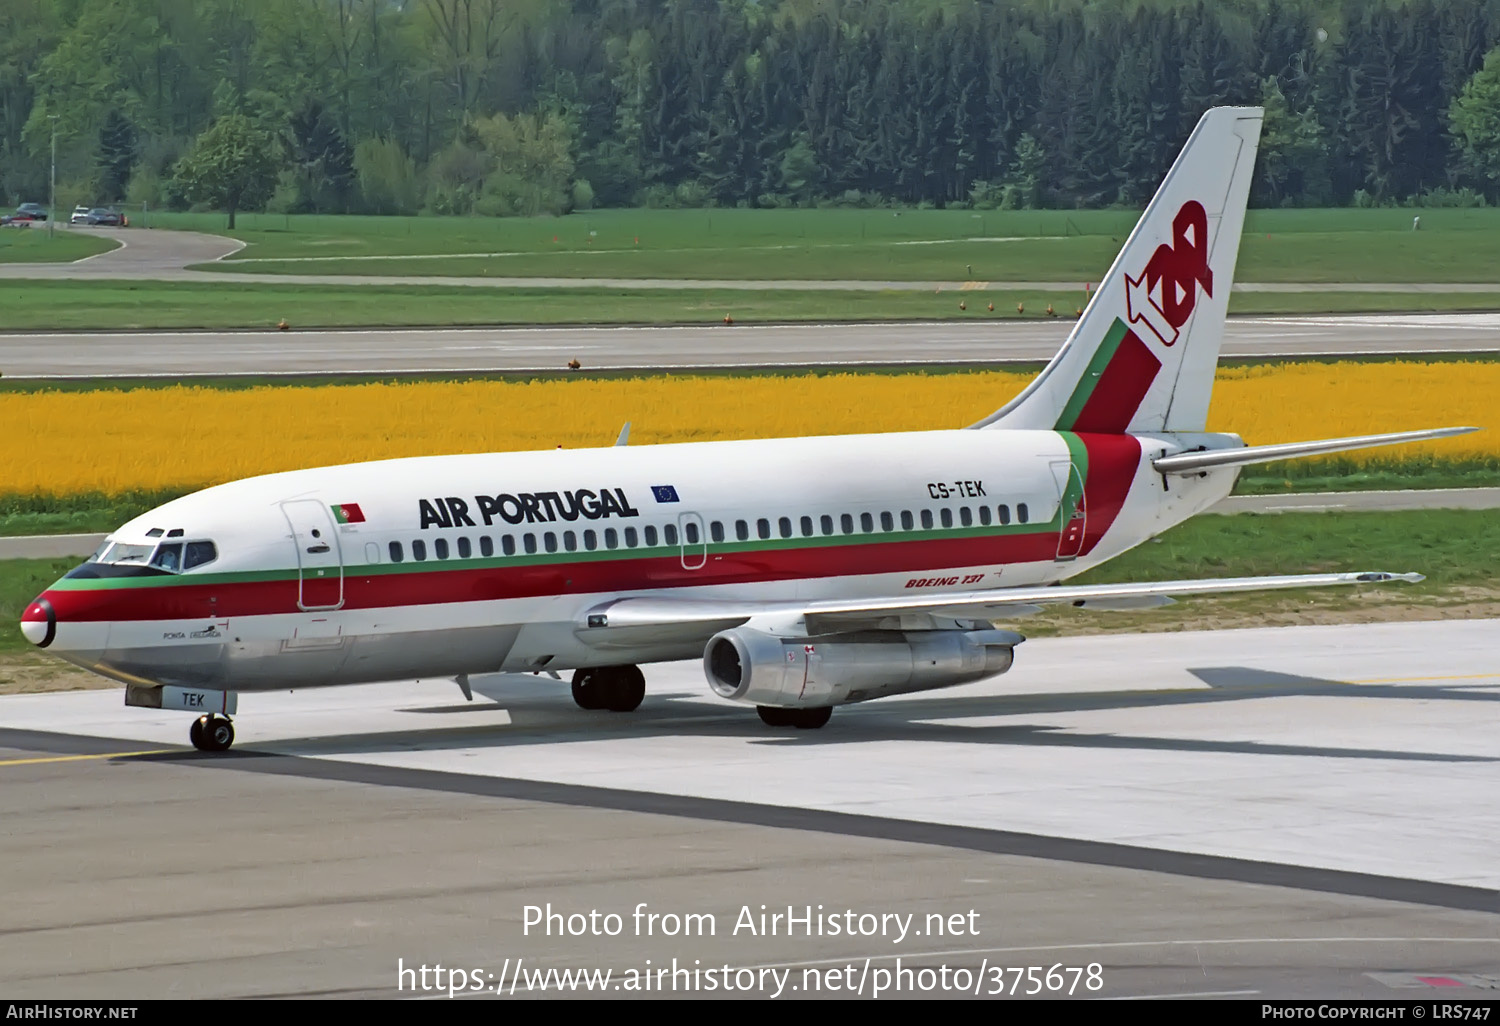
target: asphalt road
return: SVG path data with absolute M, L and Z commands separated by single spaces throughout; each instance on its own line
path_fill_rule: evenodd
M 750 326 L 407 329 L 233 332 L 228 331 L 0 334 L 0 373 L 9 378 L 374 373 L 559 371 L 576 358 L 585 370 L 866 365 L 991 364 L 1013 361 L 1045 362 L 1055 354 L 1071 328 L 1072 321 L 1001 323 L 806 324 Z M 1418 353 L 1479 353 L 1500 351 L 1500 314 L 1386 315 L 1232 318 L 1227 325 L 1222 355 L 1229 357 L 1291 357 Z
M 1062 967 L 1080 997 L 1205 996 L 1243 998 L 1483 999 L 1497 980 L 1496 759 L 1489 712 L 1500 695 L 1493 620 L 1237 631 L 1026 642 L 1011 673 L 990 683 L 842 709 L 822 732 L 769 731 L 746 709 L 709 697 L 696 663 L 650 667 L 648 700 L 636 714 L 583 713 L 545 677 L 476 677 L 473 704 L 436 680 L 243 697 L 235 752 L 209 757 L 185 749 L 187 715 L 121 707 L 119 690 L 0 697 L 0 855 L 8 882 L 0 913 L 0 989 L 9 999 L 285 996 L 417 996 L 435 977 L 397 972 L 442 963 L 489 991 L 524 968 L 611 970 L 613 984 L 649 968 L 669 970 L 656 994 L 673 995 L 671 969 L 731 968 L 739 996 L 810 995 L 911 980 L 900 996 L 957 996 L 954 969 L 990 996 L 997 966 L 1009 988 L 1028 966 Z M 765 912 L 914 917 L 904 940 L 891 920 L 864 920 L 854 935 L 761 929 Z M 593 911 L 620 916 L 615 937 L 585 925 Z M 682 975 L 676 995 L 714 996 L 698 976 Z M 666 916 L 709 916 L 688 936 Z

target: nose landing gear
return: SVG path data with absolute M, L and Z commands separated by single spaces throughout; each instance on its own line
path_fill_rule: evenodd
M 215 714 L 209 714 L 201 717 L 194 721 L 190 729 L 190 741 L 198 750 L 208 752 L 223 752 L 230 748 L 234 739 L 234 731 L 231 720 L 226 716 Z

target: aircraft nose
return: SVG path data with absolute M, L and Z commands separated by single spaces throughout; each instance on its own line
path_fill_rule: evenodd
M 39 598 L 30 605 L 23 614 L 20 626 L 23 635 L 32 643 L 41 648 L 49 647 L 56 635 L 56 614 L 50 601 L 44 598 Z

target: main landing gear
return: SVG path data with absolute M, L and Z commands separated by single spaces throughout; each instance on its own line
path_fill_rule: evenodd
M 636 665 L 584 668 L 576 670 L 572 679 L 572 694 L 576 704 L 582 709 L 630 712 L 639 707 L 645 695 L 645 682 L 643 673 Z
M 201 717 L 194 721 L 190 729 L 190 740 L 196 749 L 207 752 L 226 752 L 231 746 L 235 736 L 231 720 L 226 716 L 218 714 L 209 714 Z
M 756 710 L 764 724 L 774 727 L 794 727 L 800 729 L 817 729 L 826 725 L 831 717 L 832 707 L 802 708 L 788 708 L 758 705 Z

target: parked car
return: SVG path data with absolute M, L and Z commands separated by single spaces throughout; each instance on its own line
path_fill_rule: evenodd
M 86 224 L 90 225 L 111 226 L 121 227 L 127 226 L 128 222 L 124 214 L 112 208 L 97 207 L 87 211 Z
M 75 207 L 70 217 L 70 224 L 86 224 L 90 208 L 80 205 Z
M 29 228 L 32 223 L 32 219 L 26 216 L 13 214 L 0 215 L 0 227 Z
M 16 217 L 19 218 L 23 216 L 28 220 L 46 221 L 48 217 L 47 209 L 42 205 L 34 203 L 22 203 L 17 209 Z

